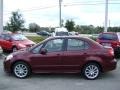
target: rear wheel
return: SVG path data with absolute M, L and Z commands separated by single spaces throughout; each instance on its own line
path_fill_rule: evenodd
M 18 62 L 14 64 L 13 68 L 13 72 L 16 77 L 21 79 L 24 78 L 28 77 L 31 73 L 31 71 L 29 65 L 23 62 Z
M 87 63 L 83 69 L 83 74 L 86 79 L 93 80 L 97 78 L 98 78 L 98 77 L 100 73 L 100 68 L 98 64 L 94 63 L 88 63 L 88 65 Z

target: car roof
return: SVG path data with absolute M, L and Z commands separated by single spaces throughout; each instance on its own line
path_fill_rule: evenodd
M 65 39 L 70 38 L 75 38 L 82 39 L 91 40 L 91 39 L 87 37 L 75 36 L 53 36 L 55 37 L 51 37 L 47 38 L 47 40 L 49 39 L 53 39 L 62 38 L 64 39 L 67 38 Z

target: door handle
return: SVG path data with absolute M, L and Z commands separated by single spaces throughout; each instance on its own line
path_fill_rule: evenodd
M 84 53 L 85 56 L 87 53 Z
M 58 56 L 60 56 L 60 54 L 55 54 Z

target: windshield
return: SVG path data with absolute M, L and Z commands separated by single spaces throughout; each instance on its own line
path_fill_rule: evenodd
M 16 35 L 12 35 L 12 39 L 15 40 L 26 40 L 28 38 L 21 34 L 14 34 Z
M 67 32 L 56 32 L 56 36 L 68 36 L 70 34 Z

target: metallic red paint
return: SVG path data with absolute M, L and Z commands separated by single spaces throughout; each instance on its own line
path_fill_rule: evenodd
M 54 38 L 50 38 L 35 46 L 40 46 L 38 45 L 43 44 L 43 45 L 48 41 L 53 40 L 51 39 L 56 39 L 61 38 L 65 40 L 64 46 L 62 51 L 58 52 L 49 52 L 45 54 L 35 53 L 31 52 L 36 48 L 34 45 L 34 47 L 29 50 L 20 51 L 15 53 L 13 53 L 13 58 L 9 60 L 5 60 L 4 63 L 4 65 L 5 71 L 10 72 L 12 71 L 12 68 L 11 68 L 14 64 L 15 62 L 22 61 L 27 63 L 31 68 L 33 73 L 70 73 L 68 72 L 76 73 L 80 73 L 85 65 L 88 63 L 92 62 L 96 63 L 100 66 L 102 71 L 104 72 L 114 70 L 116 67 L 116 63 L 117 63 L 114 57 L 114 55 L 108 53 L 108 51 L 112 48 L 106 48 L 99 44 L 91 40 L 92 39 L 77 37 L 52 37 Z M 88 42 L 90 46 L 89 47 L 88 49 L 82 50 L 72 51 L 68 51 L 66 50 L 67 44 L 67 39 L 70 39 L 68 38 L 75 39 L 79 39 Z

